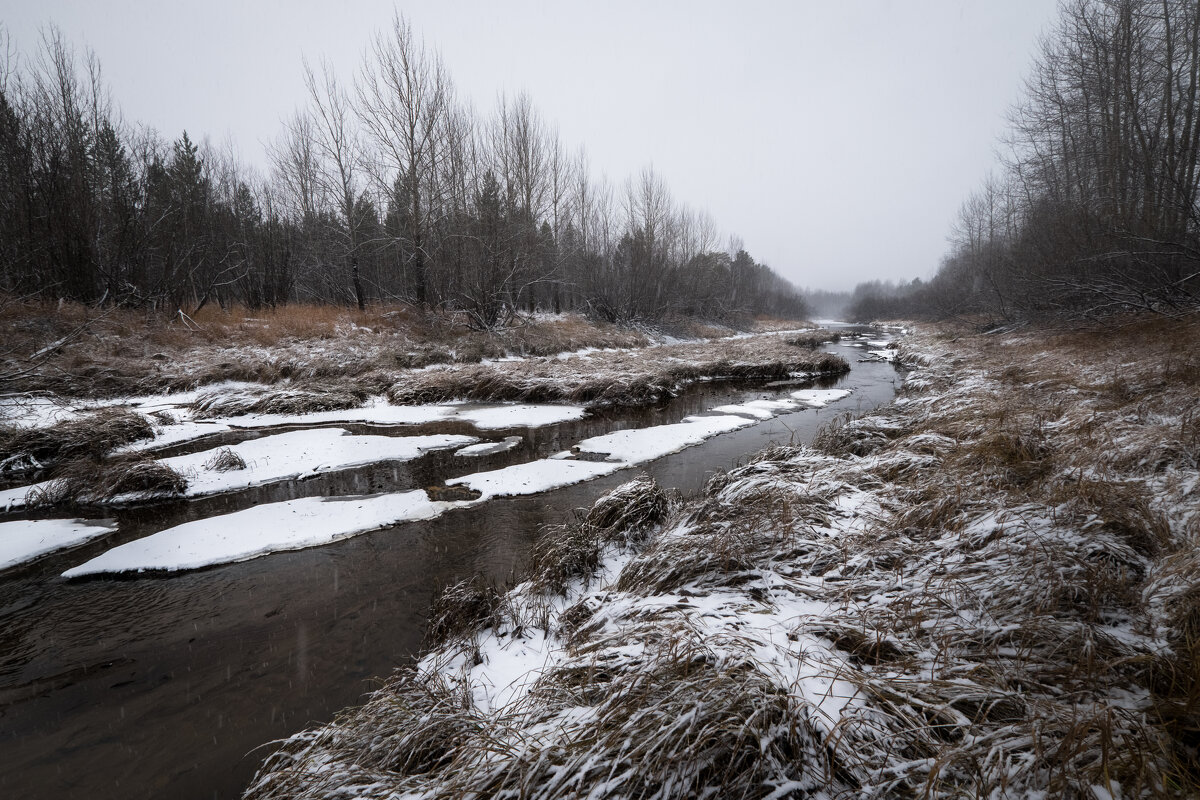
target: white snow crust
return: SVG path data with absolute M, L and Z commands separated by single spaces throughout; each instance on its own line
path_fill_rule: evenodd
M 217 493 L 286 480 L 298 479 L 321 473 L 379 462 L 411 460 L 433 450 L 465 446 L 478 440 L 474 437 L 459 435 L 438 435 L 403 437 L 352 435 L 340 428 L 322 428 L 281 433 L 240 443 L 227 448 L 245 460 L 246 469 L 219 472 L 205 466 L 223 447 L 164 459 L 163 463 L 188 477 L 188 496 L 197 496 Z
M 274 552 L 307 548 L 402 522 L 434 518 L 449 509 L 466 503 L 431 501 L 423 490 L 366 497 L 334 498 L 313 497 L 263 505 L 224 515 L 188 522 L 114 548 L 95 558 L 63 573 L 66 578 L 102 573 L 139 572 L 149 570 L 177 571 L 246 560 Z
M 114 526 L 95 521 L 56 519 L 24 520 L 0 523 L 0 571 L 35 559 L 46 554 L 78 545 L 93 539 L 113 532 Z
M 822 408 L 831 403 L 849 396 L 851 391 L 843 389 L 808 389 L 792 392 L 792 397 L 804 404 L 814 408 Z
M 496 454 L 510 450 L 521 444 L 524 439 L 520 436 L 510 436 L 496 442 L 482 442 L 478 444 L 469 445 L 456 451 L 454 456 L 471 457 L 476 457 Z
M 575 449 L 581 453 L 604 454 L 608 456 L 608 461 L 631 465 L 647 462 L 699 443 L 716 435 L 754 424 L 754 420 L 738 415 L 723 415 L 704 417 L 687 417 L 684 422 L 639 429 L 616 431 L 583 440 L 577 444 Z

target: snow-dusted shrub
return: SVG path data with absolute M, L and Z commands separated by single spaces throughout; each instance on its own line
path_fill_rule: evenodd
M 366 392 L 329 387 L 321 388 L 286 388 L 249 387 L 234 389 L 214 389 L 200 395 L 192 405 L 193 416 L 197 419 L 208 419 L 256 413 L 263 414 L 304 414 L 325 411 L 350 409 L 361 407 L 368 397 Z

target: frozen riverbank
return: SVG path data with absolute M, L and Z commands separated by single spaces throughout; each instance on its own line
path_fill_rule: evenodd
M 599 502 L 580 524 L 546 531 L 528 581 L 503 594 L 475 582 L 449 591 L 434 622 L 445 638 L 414 668 L 401 671 L 360 710 L 290 739 L 251 788 L 248 797 L 427 797 L 512 790 L 528 797 L 657 796 L 887 797 L 924 792 L 932 796 L 1192 796 L 1196 698 L 1200 457 L 1192 411 L 1200 400 L 1200 362 L 1182 342 L 1197 331 L 1136 328 L 1123 337 L 1033 332 L 1007 337 L 915 338 L 900 357 L 915 368 L 899 401 L 881 412 L 828 427 L 811 448 L 777 448 L 712 481 L 701 498 L 672 509 L 653 483 L 640 481 Z

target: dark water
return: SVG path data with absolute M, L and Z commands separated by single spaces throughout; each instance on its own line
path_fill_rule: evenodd
M 418 654 L 431 598 L 442 585 L 480 572 L 501 580 L 519 573 L 540 525 L 563 520 L 607 490 L 646 470 L 662 484 L 686 492 L 697 491 L 714 471 L 728 468 L 770 443 L 806 442 L 832 414 L 867 410 L 890 400 L 900 379 L 891 364 L 856 362 L 863 349 L 832 345 L 851 362 L 852 373 L 828 384 L 853 389 L 855 394 L 825 410 L 793 412 L 713 439 L 636 469 L 541 495 L 494 500 L 476 508 L 455 510 L 431 522 L 408 523 L 323 546 L 174 576 L 65 581 L 57 575 L 117 544 L 184 521 L 294 497 L 388 491 L 438 485 L 447 478 L 544 456 L 609 430 L 669 423 L 720 404 L 776 395 L 790 387 L 705 384 L 658 408 L 600 414 L 579 422 L 533 430 L 486 432 L 489 439 L 520 432 L 526 441 L 513 451 L 484 458 L 462 458 L 443 453 L 400 464 L 385 464 L 207 499 L 119 511 L 120 530 L 104 540 L 0 575 L 0 798 L 237 798 L 270 748 L 265 745 L 359 702 L 391 669 Z M 412 434 L 415 428 L 390 429 L 340 425 L 360 432 Z

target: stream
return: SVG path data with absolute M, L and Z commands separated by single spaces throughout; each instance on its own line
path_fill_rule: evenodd
M 868 360 L 860 339 L 827 346 L 851 362 L 850 374 L 808 386 L 852 389 L 852 395 L 822 410 L 797 410 L 714 438 L 636 468 L 542 494 L 491 500 L 477 507 L 456 509 L 428 522 L 408 522 L 330 544 L 172 575 L 63 580 L 60 573 L 112 547 L 183 522 L 298 497 L 390 492 L 439 485 L 450 478 L 548 456 L 582 439 L 611 431 L 672 423 L 719 405 L 780 396 L 801 386 L 719 382 L 697 384 L 659 407 L 594 412 L 582 420 L 539 428 L 486 431 L 488 441 L 519 434 L 522 443 L 505 452 L 470 459 L 439 451 L 403 463 L 384 463 L 208 497 L 106 511 L 120 526 L 115 535 L 0 573 L 0 796 L 28 798 L 238 798 L 275 740 L 331 718 L 339 709 L 360 703 L 384 675 L 419 654 L 431 600 L 440 587 L 480 572 L 499 581 L 519 575 L 541 525 L 563 521 L 606 491 L 646 471 L 665 487 L 692 494 L 717 470 L 731 468 L 770 443 L 807 443 L 819 427 L 838 413 L 867 411 L 892 400 L 901 378 L 891 362 Z M 422 426 L 335 425 L 356 433 L 411 436 L 415 433 L 478 433 L 462 422 Z M 280 432 L 279 428 L 223 434 L 223 439 L 176 446 L 170 455 Z

